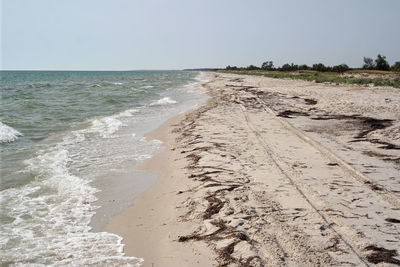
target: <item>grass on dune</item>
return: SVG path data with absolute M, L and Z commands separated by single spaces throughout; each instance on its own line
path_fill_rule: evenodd
M 296 79 L 308 81 L 313 81 L 317 83 L 349 84 L 367 85 L 372 84 L 375 86 L 388 86 L 398 88 L 400 88 L 400 75 L 387 71 L 376 71 L 354 70 L 348 71 L 343 74 L 332 72 L 318 72 L 309 70 L 293 72 L 272 71 L 252 70 L 223 70 L 220 72 L 229 73 L 249 75 L 255 75 L 273 78 L 283 78 Z M 370 75 L 380 75 L 380 77 L 374 77 Z

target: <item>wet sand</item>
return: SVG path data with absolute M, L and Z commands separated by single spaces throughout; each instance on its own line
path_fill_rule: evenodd
M 301 81 L 272 79 L 263 77 L 215 73 L 207 73 L 209 82 L 203 85 L 210 98 L 207 103 L 196 109 L 172 119 L 147 137 L 164 140 L 165 150 L 146 162 L 142 169 L 157 173 L 161 176 L 154 186 L 134 200 L 132 206 L 112 219 L 103 230 L 123 236 L 126 254 L 144 258 L 144 266 L 286 266 L 360 266 L 377 264 L 383 266 L 399 265 L 400 223 L 400 90 L 392 88 L 327 85 Z

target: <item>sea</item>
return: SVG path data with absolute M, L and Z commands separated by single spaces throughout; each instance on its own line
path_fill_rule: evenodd
M 0 144 L 0 172 L 1 176 L 0 209 L 0 259 L 3 266 L 139 266 L 144 259 L 124 255 L 122 237 L 100 230 L 107 219 L 130 205 L 131 198 L 140 193 L 156 181 L 156 177 L 136 170 L 144 161 L 160 152 L 164 146 L 160 140 L 148 140 L 144 135 L 156 129 L 169 119 L 201 104 L 206 98 L 197 88 L 199 84 L 205 81 L 201 73 L 188 71 L 18 71 L 1 71 Z

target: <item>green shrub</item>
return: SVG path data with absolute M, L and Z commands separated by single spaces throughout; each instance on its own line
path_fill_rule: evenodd
M 396 61 L 398 62 L 395 62 L 391 68 L 391 70 L 396 72 L 400 72 L 400 61 Z
M 386 60 L 386 57 L 382 55 L 378 54 L 377 58 L 375 59 L 376 69 L 379 70 L 389 70 L 390 68 L 389 64 Z
M 328 69 L 324 64 L 320 63 L 316 64 L 313 64 L 312 69 L 313 70 L 323 72 L 327 71 Z
M 267 61 L 263 63 L 262 64 L 261 69 L 271 71 L 275 69 L 274 66 L 273 61 Z
M 332 67 L 332 71 L 335 72 L 344 72 L 349 70 L 349 66 L 345 64 L 340 64 L 342 65 L 337 65 Z

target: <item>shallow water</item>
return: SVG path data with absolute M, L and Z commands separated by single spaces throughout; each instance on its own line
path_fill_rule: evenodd
M 109 200 L 124 187 L 121 183 L 129 184 L 130 192 L 147 183 L 146 176 L 133 170 L 144 160 L 160 151 L 162 144 L 157 140 L 145 140 L 144 134 L 155 129 L 168 119 L 195 106 L 205 99 L 195 88 L 200 81 L 198 77 L 199 73 L 174 71 L 165 72 L 17 72 L 2 71 L 0 127 L 1 149 L 1 190 L 0 243 L 3 264 L 84 265 L 134 265 L 141 260 L 124 255 L 120 237 L 112 234 L 91 231 L 90 221 L 98 206 L 107 202 L 95 199 L 104 196 Z M 131 195 L 126 193 L 124 198 L 114 198 L 125 203 Z M 156 178 L 148 176 L 148 185 Z M 120 181 L 116 177 L 126 177 Z

